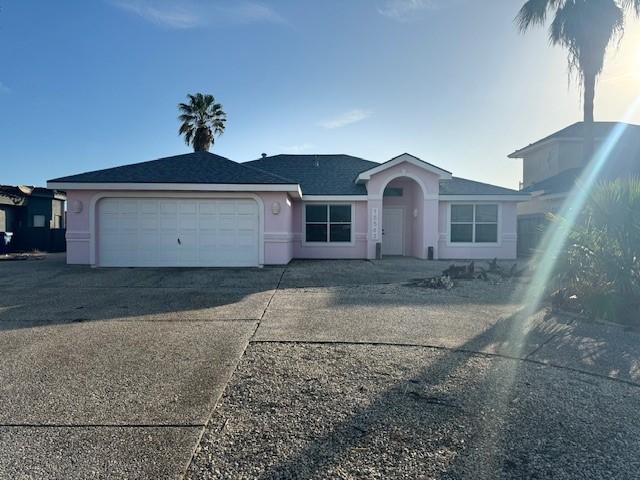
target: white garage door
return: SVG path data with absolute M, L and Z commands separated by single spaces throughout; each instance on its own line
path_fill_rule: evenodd
M 106 266 L 257 266 L 259 262 L 259 214 L 257 202 L 249 199 L 176 199 L 154 198 L 105 198 L 98 203 L 98 265 Z

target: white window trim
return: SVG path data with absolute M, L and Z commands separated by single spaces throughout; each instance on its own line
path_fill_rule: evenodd
M 486 202 L 464 202 L 452 202 L 448 204 L 447 211 L 447 247 L 499 247 L 502 243 L 502 204 L 490 201 Z M 475 205 L 497 205 L 497 242 L 451 242 L 451 207 L 454 205 L 474 205 L 474 219 L 472 233 L 475 240 Z M 482 223 L 490 223 L 488 222 L 479 222 Z
M 351 202 L 304 202 L 302 205 L 302 245 L 310 247 L 337 247 L 354 246 L 356 233 L 355 226 L 356 225 L 355 218 L 355 203 Z M 308 242 L 306 239 L 306 205 L 326 205 L 324 206 L 336 205 L 351 206 L 351 229 L 350 242 Z M 336 224 L 340 222 L 332 222 Z M 331 223 L 330 220 L 327 224 Z

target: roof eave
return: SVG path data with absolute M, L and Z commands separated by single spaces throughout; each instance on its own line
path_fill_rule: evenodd
M 125 191 L 137 190 L 146 191 L 209 191 L 232 192 L 284 192 L 289 193 L 298 198 L 302 196 L 301 188 L 299 184 L 240 184 L 218 183 L 153 183 L 131 182 L 71 182 L 57 181 L 53 180 L 46 183 L 48 188 L 67 191 L 72 190 L 92 190 Z
M 528 194 L 516 193 L 518 194 L 440 194 L 439 199 L 443 201 L 492 201 L 515 202 L 521 202 L 528 201 L 532 196 Z

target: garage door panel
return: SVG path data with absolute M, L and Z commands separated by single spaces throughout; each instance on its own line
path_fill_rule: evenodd
M 198 219 L 197 215 L 193 214 L 181 214 L 178 222 L 178 226 L 181 231 L 186 230 L 190 230 L 197 231 L 198 227 Z
M 98 264 L 106 266 L 250 266 L 259 264 L 259 210 L 256 201 L 248 199 L 197 199 L 135 198 L 108 198 L 98 203 Z
M 209 232 L 211 231 L 216 232 L 218 224 L 217 216 L 213 215 L 201 215 L 198 219 L 198 224 L 200 231 L 205 231 Z
M 218 200 L 216 203 L 218 213 L 222 214 L 235 215 L 236 213 L 236 200 Z
M 220 228 L 225 229 L 234 229 L 236 225 L 237 220 L 237 216 L 230 214 L 224 213 L 219 215 L 218 220 L 218 221 Z
M 217 212 L 216 208 L 216 204 L 215 202 L 205 201 L 202 201 L 198 202 L 198 209 L 200 214 L 214 214 Z
M 143 230 L 157 231 L 159 224 L 157 215 L 144 214 L 139 217 L 140 229 Z
M 159 229 L 167 231 L 177 231 L 178 227 L 177 220 L 177 216 L 169 216 L 161 214 L 159 217 Z
M 118 212 L 118 203 L 113 201 L 111 200 L 113 199 L 105 199 L 100 202 L 100 208 L 101 214 L 105 215 L 108 214 L 117 214 Z
M 229 248 L 234 246 L 236 237 L 234 230 L 223 229 L 219 229 L 217 233 L 217 246 L 220 248 Z
M 237 208 L 237 213 L 241 215 L 245 214 L 249 215 L 253 215 L 257 214 L 257 204 L 252 201 L 243 201 L 241 200 L 236 202 Z
M 133 214 L 137 214 L 139 201 L 136 199 L 125 199 L 119 202 L 119 213 L 124 214 L 129 213 Z
M 159 210 L 161 214 L 176 214 L 178 207 L 177 200 L 164 200 L 160 199 L 158 202 Z
M 237 228 L 238 230 L 247 231 L 255 231 L 255 217 L 241 216 L 240 215 L 237 219 L 237 224 L 236 222 Z
M 195 215 L 198 211 L 198 202 L 194 201 L 182 200 L 178 202 L 178 211 L 182 214 L 191 214 Z
M 158 210 L 158 199 L 141 199 L 138 201 L 139 207 L 139 212 L 142 214 L 157 214 Z
M 117 214 L 104 214 L 100 219 L 99 226 L 103 232 L 110 232 L 118 229 L 119 223 L 119 218 Z

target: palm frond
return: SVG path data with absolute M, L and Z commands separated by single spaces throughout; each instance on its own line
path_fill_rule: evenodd
M 602 72 L 606 50 L 611 41 L 623 33 L 624 21 L 624 12 L 614 0 L 597 0 L 583 1 L 566 1 L 561 8 L 557 9 L 549 30 L 549 37 L 551 42 L 565 47 L 568 51 L 568 60 L 570 71 L 576 71 L 581 79 L 586 75 L 597 76 Z
M 544 25 L 550 10 L 562 7 L 566 0 L 528 0 L 521 8 L 516 16 L 515 21 L 520 31 L 524 32 L 531 28 L 531 27 Z
M 640 0 L 620 0 L 620 4 L 622 8 L 634 11 L 636 15 L 640 16 Z

